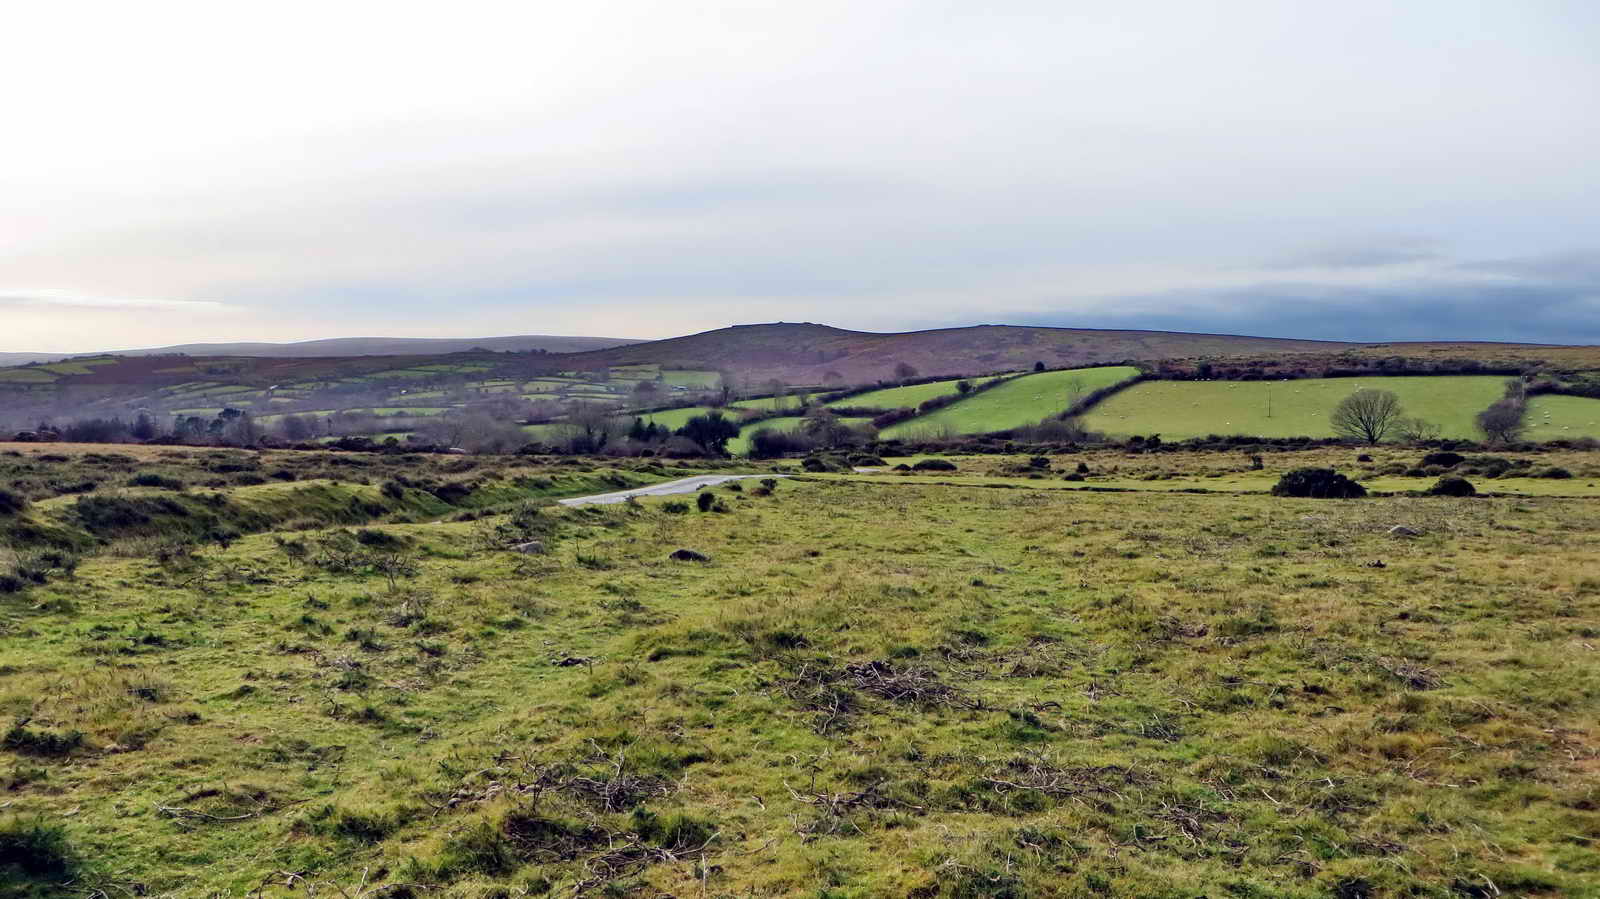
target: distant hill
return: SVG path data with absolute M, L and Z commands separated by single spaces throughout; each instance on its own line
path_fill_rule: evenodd
M 574 354 L 566 360 L 572 367 L 590 369 L 613 365 L 652 363 L 685 367 L 730 369 L 751 380 L 778 378 L 790 383 L 821 383 L 831 371 L 850 384 L 892 377 L 895 367 L 903 362 L 925 375 L 962 375 L 1030 367 L 1039 361 L 1052 368 L 1115 362 L 1205 356 L 1245 356 L 1298 353 L 1336 353 L 1359 345 L 1338 342 L 1154 331 L 1085 329 L 988 325 L 896 333 L 859 332 L 810 323 L 778 323 L 735 326 L 688 336 Z
M 570 353 L 599 350 L 638 342 L 626 339 L 578 336 L 521 335 L 477 338 L 335 338 L 286 343 L 252 342 L 226 343 L 197 343 L 154 348 L 115 351 L 118 356 L 141 356 L 183 354 L 194 356 L 246 356 L 268 358 L 303 358 L 384 355 L 439 355 L 477 350 L 500 352 L 518 352 L 538 350 L 554 353 Z M 77 353 L 73 354 L 0 352 L 0 366 L 104 355 L 100 353 Z

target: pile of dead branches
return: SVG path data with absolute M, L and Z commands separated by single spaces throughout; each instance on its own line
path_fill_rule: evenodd
M 625 750 L 584 760 L 605 766 L 602 770 L 586 772 L 569 763 L 556 763 L 503 753 L 488 767 L 466 775 L 452 792 L 428 800 L 437 813 L 465 804 L 477 804 L 508 795 L 536 801 L 546 793 L 559 793 L 576 799 L 592 807 L 609 812 L 629 810 L 647 800 L 671 792 L 676 785 L 665 777 L 629 772 Z
M 795 833 L 806 839 L 849 832 L 864 833 L 854 818 L 863 811 L 869 813 L 895 809 L 918 813 L 925 811 L 924 807 L 909 803 L 884 793 L 882 789 L 887 781 L 881 780 L 860 791 L 832 793 L 814 790 L 803 793 L 784 783 L 793 800 L 815 809 L 815 817 L 809 822 L 801 823 L 796 815 L 794 822 Z
M 619 879 L 636 873 L 650 866 L 663 863 L 671 864 L 693 861 L 704 864 L 708 848 L 721 834 L 715 833 L 698 845 L 681 845 L 662 846 L 646 842 L 631 834 L 614 840 L 608 848 L 586 859 L 584 865 L 586 876 L 575 885 L 574 892 L 580 894 L 603 887 Z
M 1001 794 L 1012 791 L 1033 791 L 1057 798 L 1077 798 L 1095 794 L 1110 795 L 1122 800 L 1126 799 L 1118 789 L 1148 783 L 1152 778 L 1148 775 L 1120 765 L 1080 766 L 1059 766 L 1050 753 L 1034 752 L 1012 758 L 999 768 L 978 779 Z
M 802 664 L 795 675 L 780 685 L 783 694 L 802 708 L 821 713 L 813 728 L 819 733 L 826 734 L 842 728 L 861 707 L 860 697 L 865 695 L 929 711 L 942 708 L 983 709 L 984 705 L 964 692 L 942 681 L 931 668 L 916 666 L 899 667 L 887 661 L 878 660 L 837 667 L 812 662 Z

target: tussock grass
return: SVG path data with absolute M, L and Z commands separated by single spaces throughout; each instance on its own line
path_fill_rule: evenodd
M 158 895 L 307 895 L 307 882 L 456 897 L 504 894 L 1053 896 L 1124 895 L 1357 896 L 1596 895 L 1600 741 L 1600 512 L 1582 498 L 1410 496 L 1327 502 L 1242 494 L 1088 493 L 934 485 L 943 475 L 781 481 L 772 496 L 720 492 L 727 514 L 671 514 L 664 499 L 608 508 L 517 508 L 472 521 L 381 525 L 364 543 L 352 528 L 333 540 L 357 554 L 402 544 L 417 569 L 394 583 L 374 567 L 315 564 L 325 532 L 246 534 L 180 564 L 105 553 L 2 608 L 0 710 L 33 732 L 83 733 L 82 743 L 59 757 L 0 750 L 0 778 L 15 813 L 58 829 L 66 845 Z M 1242 455 L 1127 456 L 1085 455 L 1094 478 L 1117 466 L 1159 465 L 1191 477 L 1249 467 Z M 711 555 L 713 565 L 673 564 L 667 554 L 686 545 Z M 548 544 L 544 554 L 508 552 L 509 539 L 532 535 Z M 22 896 L 48 896 L 58 881 L 23 881 Z M 1403 522 L 1422 536 L 1397 540 L 1387 529 Z

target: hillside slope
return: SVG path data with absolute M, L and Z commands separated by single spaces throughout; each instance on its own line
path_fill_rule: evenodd
M 263 342 L 199 343 L 116 351 L 121 356 L 183 355 L 200 356 L 247 356 L 265 358 L 305 358 L 380 355 L 437 355 L 485 350 L 497 352 L 523 352 L 537 350 L 553 353 L 568 353 L 592 351 L 638 342 L 621 338 L 576 336 L 517 335 L 511 336 L 468 338 L 396 338 L 374 337 L 334 338 L 285 343 Z M 0 366 L 95 356 L 104 353 L 51 353 L 9 352 L 0 354 Z
M 645 362 L 730 369 L 755 382 L 778 377 L 790 383 L 823 383 L 835 372 L 844 383 L 860 383 L 893 377 L 896 366 L 904 362 L 924 374 L 965 375 L 1032 367 L 1038 361 L 1053 369 L 1132 360 L 1201 356 L 1339 352 L 1351 346 L 1336 342 L 1151 331 L 1129 331 L 988 325 L 898 333 L 876 333 L 846 330 L 812 323 L 777 323 L 735 326 L 693 335 L 572 355 L 571 365 L 586 368 Z

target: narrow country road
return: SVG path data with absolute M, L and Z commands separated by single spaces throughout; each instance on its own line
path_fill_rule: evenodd
M 649 486 L 608 493 L 558 500 L 559 504 L 567 506 L 579 506 L 597 504 L 616 504 L 633 497 L 663 496 L 693 492 L 704 486 L 715 486 L 726 482 L 747 479 L 769 477 L 781 478 L 787 475 L 759 474 L 739 475 L 709 475 L 689 477 Z

